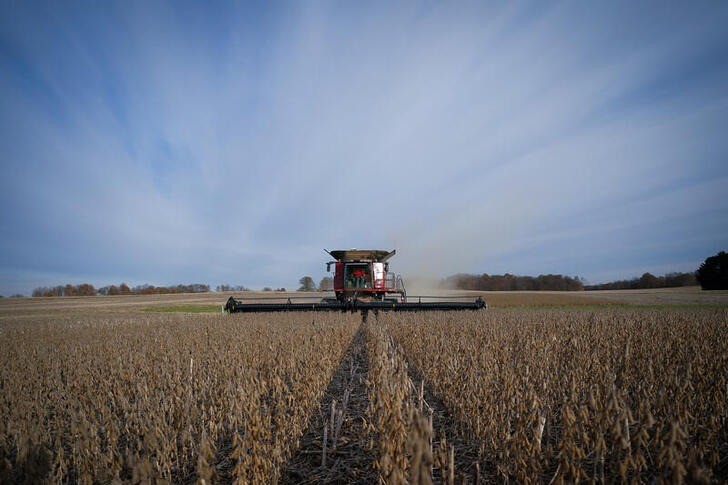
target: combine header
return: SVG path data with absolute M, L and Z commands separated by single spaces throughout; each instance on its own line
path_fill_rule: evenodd
M 327 272 L 334 266 L 333 289 L 334 297 L 323 298 L 317 297 L 293 297 L 294 302 L 289 298 L 271 297 L 246 300 L 230 297 L 222 309 L 228 313 L 242 312 L 326 311 L 376 311 L 427 311 L 478 310 L 488 307 L 482 297 L 438 296 L 407 296 L 402 277 L 389 271 L 389 259 L 395 255 L 395 251 L 350 249 L 344 250 L 325 251 L 334 259 L 327 263 Z M 317 300 L 308 302 L 300 300 Z

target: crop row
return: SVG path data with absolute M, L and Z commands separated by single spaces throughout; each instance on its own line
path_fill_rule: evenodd
M 43 323 L 3 323 L 0 334 L 3 351 L 0 361 L 0 481 L 107 482 L 114 480 L 185 482 L 194 479 L 236 481 L 240 483 L 267 483 L 278 477 L 281 465 L 296 447 L 310 416 L 359 324 L 358 317 L 333 315 L 280 315 L 225 319 L 215 316 L 156 316 L 145 318 L 111 319 L 71 318 Z
M 460 436 L 479 446 L 479 465 L 495 480 L 574 482 L 578 480 L 705 481 L 726 478 L 728 452 L 728 313 L 725 309 L 705 310 L 604 310 L 600 311 L 502 310 L 464 316 L 444 313 L 379 316 L 382 331 L 390 333 L 415 370 L 453 415 Z

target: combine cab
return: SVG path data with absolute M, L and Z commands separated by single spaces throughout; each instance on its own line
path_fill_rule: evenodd
M 344 250 L 325 251 L 334 259 L 327 263 L 327 272 L 334 266 L 333 287 L 334 296 L 322 299 L 318 297 L 295 297 L 295 303 L 289 297 L 282 303 L 278 297 L 246 300 L 230 297 L 222 310 L 228 312 L 330 311 L 378 311 L 477 310 L 487 308 L 482 296 L 475 299 L 471 297 L 407 296 L 402 277 L 389 271 L 389 260 L 397 251 L 352 249 Z M 308 302 L 302 301 L 308 299 L 317 300 Z
M 334 266 L 333 286 L 337 301 L 342 302 L 350 301 L 354 299 L 362 301 L 375 301 L 406 302 L 406 293 L 402 277 L 389 272 L 389 265 L 388 261 L 397 251 L 367 250 L 344 250 L 326 251 L 334 260 L 327 263 L 327 271 L 331 272 L 331 266 Z M 387 298 L 388 294 L 394 296 Z

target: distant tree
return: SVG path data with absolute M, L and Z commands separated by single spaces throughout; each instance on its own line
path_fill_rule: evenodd
M 224 285 L 219 285 L 216 287 L 216 291 L 219 292 L 245 292 L 250 291 L 249 288 L 248 288 L 243 285 L 232 285 L 222 284 Z
M 209 285 L 200 283 L 189 284 L 189 291 L 193 293 L 205 293 L 210 291 L 210 289 Z
M 127 295 L 131 294 L 131 291 L 129 287 L 126 283 L 122 282 L 119 286 L 119 293 L 122 295 Z
M 76 294 L 80 296 L 95 296 L 96 294 L 96 290 L 93 285 L 85 283 L 81 284 L 76 287 Z
M 333 278 L 328 276 L 322 278 L 320 282 L 318 287 L 319 291 L 329 291 L 333 289 Z
M 638 285 L 639 288 L 657 288 L 661 286 L 660 280 L 655 276 L 648 272 L 646 272 L 640 277 Z
M 148 284 L 144 284 L 140 285 L 137 285 L 130 290 L 131 294 L 142 295 L 149 295 L 154 294 L 155 290 L 155 287 Z
M 265 287 L 261 290 L 265 292 L 270 292 L 274 290 L 270 287 Z
M 54 287 L 38 287 L 33 290 L 32 296 L 37 297 L 46 297 L 59 296 L 63 296 L 64 288 L 63 286 L 58 286 Z
M 701 264 L 696 273 L 696 278 L 703 290 L 715 290 L 728 289 L 728 253 L 721 251 L 713 256 L 709 257 Z
M 698 284 L 695 273 L 670 273 L 663 276 L 665 287 L 673 287 L 694 286 Z
M 297 291 L 314 291 L 316 290 L 316 286 L 312 277 L 308 276 L 303 276 L 299 281 L 300 286 Z
M 22 294 L 21 294 L 17 293 L 19 294 L 14 294 L 9 297 L 11 298 L 22 298 L 26 297 Z

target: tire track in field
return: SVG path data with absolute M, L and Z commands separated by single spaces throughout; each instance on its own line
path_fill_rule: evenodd
M 368 438 L 363 424 L 368 403 L 366 380 L 368 368 L 365 334 L 362 326 L 358 330 L 353 339 L 325 392 L 317 412 L 310 418 L 309 427 L 301 439 L 299 448 L 283 466 L 280 483 L 375 483 L 377 477 L 372 465 L 374 460 L 372 452 L 367 448 Z M 326 426 L 326 456 L 324 462 L 324 430 Z M 333 413 L 332 405 L 335 401 Z

